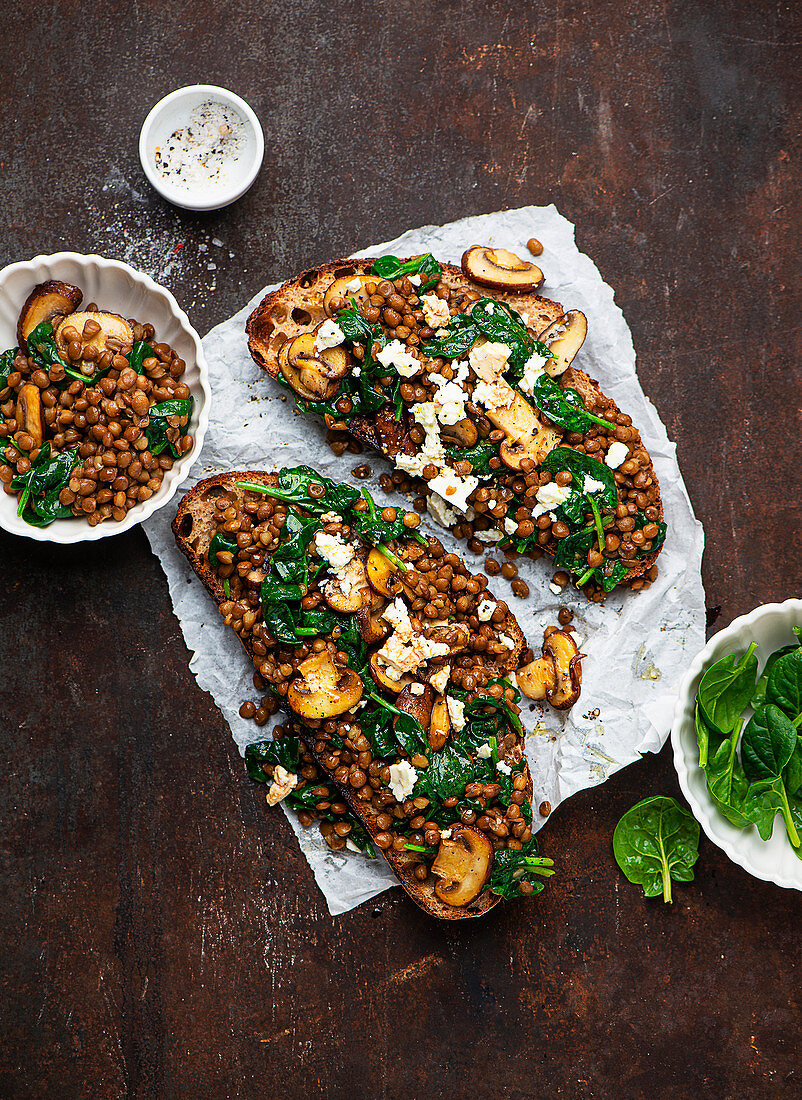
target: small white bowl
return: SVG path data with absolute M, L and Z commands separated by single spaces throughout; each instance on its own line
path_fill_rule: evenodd
M 146 519 L 172 499 L 200 452 L 208 423 L 211 397 L 207 367 L 200 338 L 171 293 L 125 263 L 94 255 L 84 256 L 68 251 L 11 264 L 0 272 L 0 352 L 17 345 L 16 328 L 20 309 L 34 285 L 54 278 L 82 288 L 85 303 L 94 301 L 103 309 L 153 325 L 158 340 L 172 346 L 186 362 L 186 371 L 182 379 L 190 388 L 194 403 L 189 429 L 194 439 L 193 447 L 166 472 L 160 488 L 150 499 L 132 508 L 121 522 L 107 520 L 93 527 L 81 518 L 57 520 L 45 528 L 32 527 L 17 516 L 17 498 L 0 491 L 0 527 L 9 532 L 44 542 L 67 544 L 99 540 L 128 530 Z
M 152 108 L 142 126 L 139 142 L 139 156 L 144 171 L 149 181 L 159 194 L 172 204 L 188 210 L 209 211 L 225 207 L 240 198 L 252 185 L 261 167 L 264 154 L 264 137 L 260 123 L 254 111 L 242 98 L 223 88 L 206 84 L 197 84 L 178 89 L 167 95 Z M 245 145 L 242 155 L 227 173 L 225 180 L 213 188 L 193 190 L 178 186 L 163 178 L 156 168 L 155 157 L 156 148 L 165 144 L 171 134 L 187 125 L 191 110 L 210 100 L 232 108 L 242 117 L 245 129 Z
M 758 642 L 757 654 L 760 672 L 771 653 L 782 646 L 794 642 L 793 626 L 802 626 L 802 599 L 790 599 L 780 604 L 766 604 L 735 620 L 726 628 L 714 636 L 692 662 L 680 687 L 671 734 L 675 765 L 683 793 L 707 837 L 726 853 L 730 859 L 756 878 L 771 881 L 782 887 L 802 890 L 802 862 L 789 843 L 781 817 L 776 817 L 772 836 L 767 843 L 761 840 L 756 828 L 737 829 L 720 813 L 708 792 L 705 775 L 698 763 L 698 748 L 694 720 L 696 692 L 704 669 L 710 664 L 732 653 L 744 653 L 752 641 Z

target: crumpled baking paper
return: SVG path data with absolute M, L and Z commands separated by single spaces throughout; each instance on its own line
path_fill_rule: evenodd
M 520 575 L 530 586 L 530 597 L 517 600 L 501 577 L 491 578 L 490 591 L 509 602 L 533 648 L 538 651 L 544 627 L 555 623 L 560 606 L 570 606 L 584 659 L 581 701 L 566 716 L 523 700 L 526 747 L 534 784 L 535 827 L 544 824 L 537 807 L 547 800 L 553 809 L 577 791 L 600 784 L 620 768 L 663 746 L 670 728 L 675 690 L 691 659 L 705 643 L 704 595 L 700 571 L 704 531 L 694 515 L 666 430 L 637 380 L 632 337 L 612 292 L 589 257 L 577 251 L 573 226 L 552 205 L 499 212 L 409 231 L 396 240 L 366 249 L 361 255 L 434 253 L 438 258 L 458 264 L 466 246 L 486 242 L 527 256 L 526 241 L 535 235 L 545 247 L 538 262 L 546 276 L 541 294 L 587 314 L 589 334 L 576 362 L 633 418 L 653 459 L 660 482 L 668 530 L 656 584 L 644 592 L 613 593 L 603 605 L 592 604 L 570 588 L 556 597 L 548 586 L 554 569 L 548 561 L 517 560 Z M 231 318 L 215 328 L 203 339 L 214 400 L 204 447 L 183 491 L 208 475 L 224 470 L 309 464 L 330 477 L 369 488 L 376 498 L 393 503 L 379 488 L 378 477 L 391 466 L 377 454 L 335 456 L 325 443 L 325 429 L 313 416 L 297 414 L 287 394 L 252 362 L 244 333 L 245 320 L 269 287 Z M 232 631 L 226 628 L 202 585 L 175 546 L 170 527 L 178 503 L 174 500 L 143 525 L 166 574 L 174 609 L 192 656 L 189 667 L 226 717 L 240 751 L 267 732 L 238 716 L 242 700 L 255 697 L 251 666 Z M 315 826 L 304 830 L 290 812 L 288 817 L 332 914 L 343 913 L 397 883 L 383 859 L 329 850 Z M 427 516 L 426 526 L 478 570 L 483 564 Z M 367 460 L 374 472 L 368 482 L 354 481 L 351 469 Z

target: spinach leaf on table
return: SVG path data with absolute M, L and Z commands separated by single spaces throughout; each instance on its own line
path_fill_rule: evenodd
M 554 875 L 553 860 L 539 856 L 537 841 L 533 836 L 520 850 L 504 849 L 496 852 L 488 884 L 492 892 L 507 900 L 521 896 L 520 884 L 526 881 L 532 888 L 532 894 L 538 894 L 546 886 L 540 879 Z
M 547 374 L 543 374 L 536 379 L 532 392 L 532 398 L 540 410 L 546 414 L 550 421 L 568 431 L 585 433 L 595 423 L 614 431 L 616 426 L 608 421 L 591 413 L 587 408 L 579 392 L 571 387 L 562 387 Z
M 766 701 L 780 708 L 796 727 L 802 722 L 802 649 L 798 647 L 780 655 L 771 668 L 766 687 Z
M 776 705 L 769 703 L 759 708 L 748 722 L 743 734 L 741 749 L 744 771 L 750 782 L 750 791 L 768 794 L 782 814 L 789 839 L 794 848 L 800 848 L 800 841 L 789 802 L 784 772 L 795 753 L 798 737 L 794 724 Z
M 653 796 L 640 801 L 622 816 L 614 831 L 613 844 L 615 859 L 629 881 L 641 885 L 647 898 L 661 895 L 666 903 L 672 902 L 672 880 L 686 882 L 693 881 L 694 875 L 693 867 L 698 857 L 700 827 L 691 814 L 677 803 L 675 799 L 664 796 Z
M 697 698 L 707 722 L 726 736 L 734 729 L 742 713 L 750 701 L 754 692 L 758 662 L 755 655 L 756 643 L 752 643 L 746 653 L 740 656 L 729 655 L 712 664 L 702 676 L 697 693 Z

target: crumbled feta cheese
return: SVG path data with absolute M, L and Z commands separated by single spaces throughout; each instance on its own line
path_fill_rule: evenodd
M 491 301 L 485 306 L 485 310 L 488 315 L 493 315 L 495 312 L 495 304 Z
M 356 277 L 347 283 L 345 288 L 348 293 L 358 293 L 362 288 L 362 280 L 358 277 Z
M 553 481 L 541 486 L 536 495 L 537 506 L 533 511 L 531 518 L 535 519 L 563 503 L 571 494 L 571 486 L 561 486 Z
M 474 388 L 472 398 L 474 403 L 482 405 L 490 412 L 507 408 L 513 403 L 515 396 L 514 391 L 502 378 L 491 382 L 479 381 Z
M 293 790 L 298 786 L 298 776 L 288 771 L 281 765 L 276 765 L 274 769 L 271 785 L 267 792 L 266 797 L 267 803 L 272 806 L 276 805 L 281 801 Z
M 433 396 L 433 401 L 439 422 L 444 425 L 451 426 L 466 418 L 465 402 L 469 397 L 458 381 L 449 380 L 439 373 L 431 373 L 428 379 L 437 387 Z
M 520 312 L 519 315 L 525 327 L 529 328 L 531 324 L 530 314 L 524 312 Z
M 342 569 L 349 564 L 355 555 L 353 546 L 343 540 L 339 534 L 332 535 L 322 531 L 317 531 L 313 543 L 316 554 L 325 559 L 330 566 L 336 571 Z
M 390 764 L 390 778 L 389 787 L 397 802 L 404 802 L 413 791 L 417 778 L 417 770 L 406 760 L 401 759 L 398 763 Z
M 500 343 L 488 342 L 482 345 L 470 349 L 468 356 L 470 364 L 477 376 L 487 382 L 492 382 L 505 372 L 511 351 L 510 346 Z
M 324 523 L 334 523 L 342 520 L 342 516 L 338 513 L 334 511 L 325 512 L 321 517 L 321 521 Z
M 455 732 L 461 732 L 465 726 L 466 720 L 464 713 L 464 702 L 447 695 L 446 700 L 450 722 Z
M 503 645 L 506 649 L 511 650 L 515 649 L 515 642 L 508 634 L 500 633 L 498 637 L 499 643 Z
M 408 276 L 409 281 L 413 286 L 417 287 L 421 286 L 422 278 L 420 274 L 416 274 Z
M 425 685 L 418 683 L 413 683 L 409 685 L 409 690 L 412 695 L 420 696 L 424 694 L 425 690 Z
M 420 634 L 414 633 L 408 610 L 402 597 L 398 596 L 384 611 L 382 617 L 394 627 L 394 632 L 377 652 L 377 656 L 386 667 L 386 674 L 391 680 L 399 681 L 404 673 L 414 671 L 424 662 L 434 657 L 443 656 L 450 652 L 449 645 L 425 638 Z
M 428 326 L 434 329 L 439 327 L 448 325 L 451 317 L 448 303 L 433 293 L 422 295 L 421 301 L 424 313 L 424 318 Z
M 530 357 L 524 366 L 522 377 L 518 385 L 522 392 L 531 397 L 533 394 L 534 386 L 537 379 L 545 373 L 544 366 L 547 361 L 546 357 L 540 355 L 535 352 Z
M 497 502 L 494 497 L 487 501 L 487 511 L 491 511 L 497 506 Z
M 477 610 L 477 615 L 480 621 L 489 621 L 497 605 L 494 600 L 484 599 L 479 604 Z
M 450 677 L 450 665 L 444 665 L 429 676 L 429 681 L 432 687 L 440 694 L 444 693 L 445 689 Z
M 478 759 L 489 759 L 491 756 L 491 749 L 489 743 L 486 742 L 477 749 L 476 755 Z
M 442 470 L 440 474 L 429 482 L 429 487 L 447 501 L 447 503 L 464 513 L 468 507 L 467 498 L 477 487 L 479 483 L 478 478 L 472 475 L 461 477 L 447 468 Z
M 396 339 L 392 341 L 384 348 L 379 351 L 377 359 L 383 366 L 395 369 L 398 374 L 405 378 L 409 378 L 421 371 L 422 363 L 407 348 L 401 341 Z
M 496 764 L 496 769 L 503 774 L 507 775 L 511 774 L 511 766 L 505 762 L 500 759 Z
M 508 517 L 504 518 L 504 526 L 505 532 L 509 535 L 517 535 L 518 523 L 514 520 Z
M 454 509 L 450 508 L 445 500 L 436 493 L 432 493 L 427 500 L 427 508 L 429 512 L 438 523 L 447 528 L 452 526 L 457 521 L 457 513 Z
M 343 331 L 336 322 L 331 319 L 327 319 L 320 327 L 317 332 L 315 340 L 315 350 L 319 352 L 325 350 L 338 346 L 343 343 L 345 337 Z
M 584 477 L 583 488 L 584 493 L 589 494 L 603 490 L 605 487 L 604 483 L 597 480 L 586 474 Z
M 412 633 L 412 626 L 408 610 L 402 596 L 397 596 L 394 601 L 385 608 L 382 614 L 382 618 L 392 625 L 395 630 L 408 633 Z
M 486 530 L 484 531 L 474 531 L 474 537 L 481 542 L 488 543 L 494 543 L 504 539 L 504 534 L 497 530 Z
M 359 366 L 355 366 L 352 371 L 352 376 L 355 377 L 360 377 L 361 375 L 361 367 Z
M 605 458 L 605 464 L 612 469 L 618 469 L 629 457 L 629 447 L 624 443 L 616 440 L 610 445 Z
M 550 582 L 549 587 L 551 592 L 556 595 L 561 595 L 563 590 L 561 586 L 557 585 L 553 582 Z
M 442 830 L 440 834 L 441 839 L 450 839 L 452 834 L 452 830 L 450 826 L 449 828 Z
M 421 453 L 415 455 L 397 454 L 393 459 L 396 468 L 417 477 L 422 477 L 424 468 L 429 464 L 429 459 Z

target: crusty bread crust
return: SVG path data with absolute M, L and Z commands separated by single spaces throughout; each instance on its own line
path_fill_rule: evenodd
M 308 270 L 268 294 L 250 315 L 245 326 L 252 358 L 273 378 L 279 378 L 278 352 L 287 340 L 309 330 L 327 317 L 323 305 L 324 294 L 333 279 L 345 276 L 369 273 L 376 258 L 334 261 Z M 354 417 L 347 424 L 348 433 L 391 459 L 400 454 L 413 454 L 417 449 L 411 440 L 407 418 L 396 421 L 393 408 L 387 405 L 372 417 Z M 449 286 L 478 290 L 484 296 L 507 303 L 519 312 L 528 314 L 531 328 L 541 333 L 565 312 L 562 305 L 534 294 L 505 294 L 482 287 L 466 278 L 461 269 L 441 262 L 444 280 Z M 596 381 L 572 364 L 559 379 L 560 385 L 577 389 L 586 403 L 607 398 Z M 660 552 L 659 547 L 629 570 L 621 584 L 628 584 L 649 570 L 655 563 Z M 664 517 L 657 476 L 650 457 L 648 467 L 643 468 L 652 478 L 657 488 L 659 519 Z M 556 541 L 542 548 L 553 557 L 557 547 Z M 614 406 L 614 414 L 622 411 Z
M 218 606 L 227 599 L 222 584 L 208 560 L 209 545 L 216 531 L 215 512 L 217 499 L 224 493 L 245 495 L 236 486 L 236 481 L 249 481 L 272 487 L 277 486 L 277 475 L 263 471 L 243 471 L 218 474 L 201 481 L 181 499 L 172 528 L 178 546 Z M 413 870 L 418 862 L 407 852 L 398 853 L 391 849 L 382 853 L 407 893 L 425 912 L 443 919 L 463 919 L 482 915 L 503 899 L 487 890 L 471 905 L 458 908 L 443 903 L 436 895 L 431 881 L 421 882 L 414 877 Z M 325 766 L 312 738 L 305 736 L 302 741 L 314 757 L 319 768 L 336 787 L 355 815 L 362 821 L 371 837 L 382 831 L 376 823 L 378 812 L 372 804 L 358 798 L 349 786 L 340 784 Z M 508 674 L 518 667 L 525 645 L 525 637 L 513 615 L 509 612 L 499 630 L 513 638 L 516 647 L 499 662 L 499 675 Z M 532 779 L 527 765 L 527 786 L 524 793 L 532 801 Z M 254 664 L 254 655 L 247 640 L 239 639 Z M 524 747 L 521 739 L 519 746 L 522 752 Z

